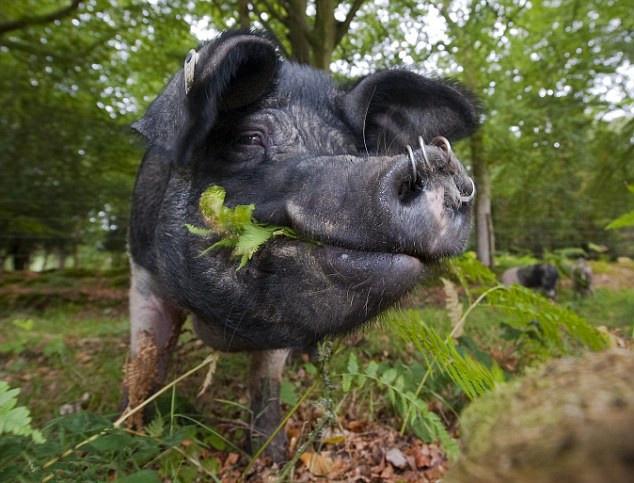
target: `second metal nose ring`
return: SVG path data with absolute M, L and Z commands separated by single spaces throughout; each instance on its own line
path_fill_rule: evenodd
M 468 195 L 464 196 L 460 195 L 460 200 L 462 203 L 466 203 L 472 201 L 476 194 L 476 189 L 475 184 L 472 178 L 470 177 L 468 178 L 471 183 L 472 187 L 471 193 Z
M 412 169 L 412 187 L 417 181 L 417 173 L 416 162 L 415 160 L 413 151 L 410 145 L 406 145 L 406 149 L 408 150 L 408 156 L 410 160 Z
M 446 137 L 442 136 L 437 136 L 431 140 L 430 144 L 439 147 L 445 151 L 448 156 L 452 153 L 452 148 L 450 143 Z

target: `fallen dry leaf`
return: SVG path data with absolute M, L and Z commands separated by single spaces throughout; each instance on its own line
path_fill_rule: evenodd
M 423 449 L 416 448 L 414 455 L 415 463 L 417 468 L 423 468 L 431 466 L 431 459 L 428 448 L 424 445 Z
M 321 440 L 322 444 L 328 444 L 332 445 L 346 442 L 345 441 L 345 435 L 338 432 L 333 432 L 329 430 L 325 430 Z
M 231 452 L 227 457 L 225 461 L 223 466 L 226 468 L 227 467 L 235 465 L 238 462 L 239 458 L 239 454 Z
M 346 428 L 349 430 L 353 432 L 359 433 L 363 431 L 367 425 L 367 421 L 363 420 L 356 420 L 348 422 Z
M 394 471 L 392 466 L 388 465 L 387 465 L 385 469 L 382 472 L 380 476 L 383 480 L 388 480 L 392 479 L 394 475 Z
M 316 453 L 306 452 L 300 456 L 300 460 L 307 466 L 310 473 L 315 476 L 326 476 L 332 471 L 334 467 L 334 463 L 332 459 L 326 456 Z

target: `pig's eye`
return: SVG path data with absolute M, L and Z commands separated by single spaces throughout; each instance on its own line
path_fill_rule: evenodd
M 263 141 L 261 135 L 256 133 L 245 134 L 240 136 L 237 140 L 237 144 L 251 146 L 263 146 Z

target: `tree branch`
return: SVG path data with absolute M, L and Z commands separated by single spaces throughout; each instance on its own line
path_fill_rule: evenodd
M 270 32 L 274 32 L 275 31 L 271 26 L 269 22 L 262 17 L 262 12 L 254 2 L 251 4 L 253 8 L 253 12 L 255 13 L 259 20 L 265 28 L 267 30 Z M 281 42 L 281 41 L 276 44 L 281 51 L 283 56 L 288 59 L 291 58 L 290 54 Z
M 259 0 L 265 6 L 266 12 L 279 22 L 285 26 L 285 27 L 290 28 L 290 26 L 288 22 L 288 18 L 282 16 L 277 12 L 275 10 L 274 6 L 270 4 L 265 0 Z M 253 5 L 254 10 L 258 11 L 258 15 L 261 19 L 261 10 L 257 7 L 256 2 L 252 2 L 252 7 Z
M 50 23 L 68 16 L 74 12 L 79 6 L 82 0 L 72 0 L 71 4 L 67 7 L 58 10 L 49 14 L 41 16 L 33 16 L 7 22 L 0 24 L 0 35 L 4 34 L 8 32 L 24 28 L 35 25 L 40 25 Z
M 439 5 L 435 5 L 441 15 L 445 20 L 449 26 L 450 30 L 454 30 L 457 28 L 457 24 L 451 18 L 448 11 L 449 3 L 451 3 L 446 0 L 441 1 L 443 2 L 439 2 Z
M 349 29 L 350 25 L 356 14 L 365 1 L 366 0 L 354 0 L 354 2 L 351 6 L 350 10 L 347 15 L 344 21 L 337 23 L 335 40 L 334 45 L 336 47 L 347 33 Z

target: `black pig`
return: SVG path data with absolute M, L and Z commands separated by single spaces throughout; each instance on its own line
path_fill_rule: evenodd
M 544 263 L 522 267 L 518 267 L 509 269 L 504 272 L 501 278 L 502 283 L 509 285 L 516 283 L 529 288 L 540 289 L 548 298 L 555 299 L 556 295 L 556 287 L 559 276 L 557 269 L 554 266 Z
M 135 406 L 163 381 L 168 361 L 186 313 L 191 314 L 196 333 L 207 345 L 223 351 L 253 351 L 250 389 L 256 435 L 269 435 L 280 421 L 279 384 L 288 349 L 306 347 L 327 336 L 348 333 L 397 301 L 427 274 L 430 262 L 462 252 L 469 235 L 471 203 L 476 188 L 446 141 L 463 137 L 476 129 L 477 117 L 472 99 L 456 86 L 399 69 L 377 72 L 348 87 L 339 86 L 324 72 L 279 59 L 274 40 L 263 34 L 227 32 L 188 55 L 185 64 L 135 127 L 149 143 L 134 189 L 129 241 L 132 268 L 131 307 L 131 358 L 126 379 L 129 405 Z M 198 204 L 202 192 L 212 184 L 226 188 L 228 206 L 255 203 L 254 217 L 261 222 L 292 227 L 296 233 L 317 243 L 282 238 L 266 243 L 241 271 L 229 250 L 216 249 L 199 258 L 200 253 L 217 239 L 204 239 L 189 233 L 184 224 L 203 226 Z M 284 459 L 285 437 L 281 434 L 267 452 L 276 459 Z

